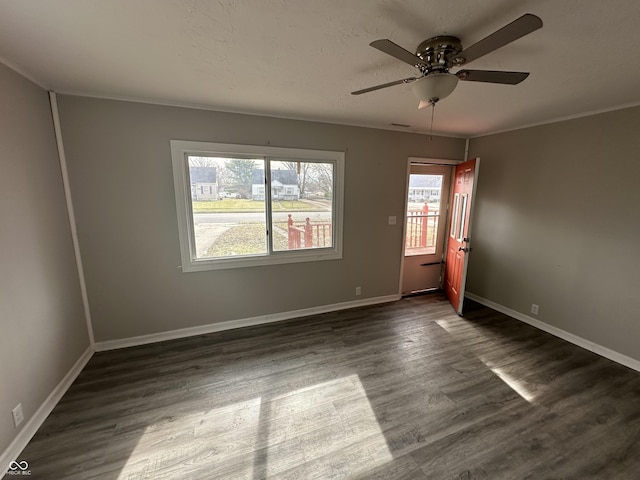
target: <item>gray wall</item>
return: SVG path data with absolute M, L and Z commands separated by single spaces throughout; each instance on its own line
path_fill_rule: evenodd
M 0 452 L 5 450 L 20 430 L 14 428 L 10 411 L 21 401 L 26 421 L 18 428 L 22 429 L 30 417 L 68 372 L 89 345 L 73 248 L 47 93 L 43 90 L 5 66 L 0 65 L 0 203 Z
M 474 227 L 474 251 L 470 259 L 467 290 L 480 296 L 529 316 L 532 302 L 540 305 L 539 320 L 640 361 L 640 253 L 637 248 L 640 237 L 640 108 L 631 108 L 583 118 L 470 140 L 470 155 L 481 157 L 480 175 Z
M 403 216 L 407 157 L 416 155 L 453 159 L 463 158 L 465 140 L 435 137 L 431 143 L 425 135 L 289 120 L 59 95 L 60 116 L 95 336 L 98 342 L 177 329 L 398 293 L 402 234 L 402 221 L 393 227 L 386 224 L 389 215 Z M 173 139 L 346 151 L 344 246 L 342 260 L 188 273 L 181 273 L 178 236 L 169 141 Z M 354 297 L 354 286 L 362 286 L 362 297 Z
M 465 141 L 397 132 L 67 96 L 58 97 L 96 338 L 103 341 L 354 300 L 354 286 L 361 285 L 364 299 L 398 292 L 402 224 L 387 226 L 388 215 L 402 217 L 407 156 L 462 159 Z M 640 256 L 635 248 L 640 232 L 638 219 L 640 163 L 639 107 L 575 120 L 470 140 L 470 155 L 482 157 L 475 219 L 474 252 L 470 261 L 468 291 L 527 315 L 532 302 L 540 305 L 539 320 L 640 360 L 639 282 Z M 0 451 L 5 449 L 16 435 L 8 412 L 21 401 L 28 420 L 89 345 L 46 92 L 0 63 L 0 152 L 3 170 L 0 176 L 0 383 Z M 343 260 L 193 273 L 181 273 L 169 140 L 177 139 L 346 151 L 344 256 Z

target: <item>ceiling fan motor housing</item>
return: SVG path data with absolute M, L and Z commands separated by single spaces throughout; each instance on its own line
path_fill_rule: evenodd
M 424 75 L 425 74 L 436 72 L 448 73 L 449 67 L 449 59 L 454 57 L 462 51 L 462 45 L 458 37 L 451 36 L 436 36 L 422 42 L 417 48 L 416 55 L 426 63 L 417 65 Z

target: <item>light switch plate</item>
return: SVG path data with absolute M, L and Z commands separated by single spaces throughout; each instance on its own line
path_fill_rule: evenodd
M 21 403 L 20 403 L 12 410 L 12 414 L 14 422 L 14 426 L 17 427 L 21 424 L 24 419 L 24 417 Z

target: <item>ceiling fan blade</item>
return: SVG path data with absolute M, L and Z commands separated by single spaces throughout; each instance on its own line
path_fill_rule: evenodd
M 526 72 L 498 71 L 479 70 L 460 70 L 455 74 L 460 80 L 504 84 L 515 85 L 526 79 L 530 74 Z
M 476 43 L 465 49 L 457 55 L 451 60 L 454 65 L 461 65 L 470 62 L 495 50 L 528 34 L 542 27 L 543 23 L 540 18 L 532 14 L 525 14 L 514 21 Z
M 399 80 L 382 84 L 376 86 L 370 87 L 352 92 L 350 93 L 353 95 L 358 95 L 381 89 L 400 84 L 414 82 L 417 78 L 415 77 L 411 77 Z
M 371 42 L 369 45 L 408 64 L 414 66 L 426 63 L 417 56 L 391 41 L 387 39 L 382 39 Z

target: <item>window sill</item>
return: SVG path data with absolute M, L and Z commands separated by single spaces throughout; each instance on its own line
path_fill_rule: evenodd
M 277 252 L 270 255 L 262 255 L 220 258 L 213 260 L 201 259 L 192 261 L 181 266 L 183 273 L 216 270 L 273 265 L 331 260 L 338 260 L 342 258 L 341 252 L 334 249 L 329 249 L 317 250 L 309 251 L 301 250 L 294 253 L 288 252 Z

